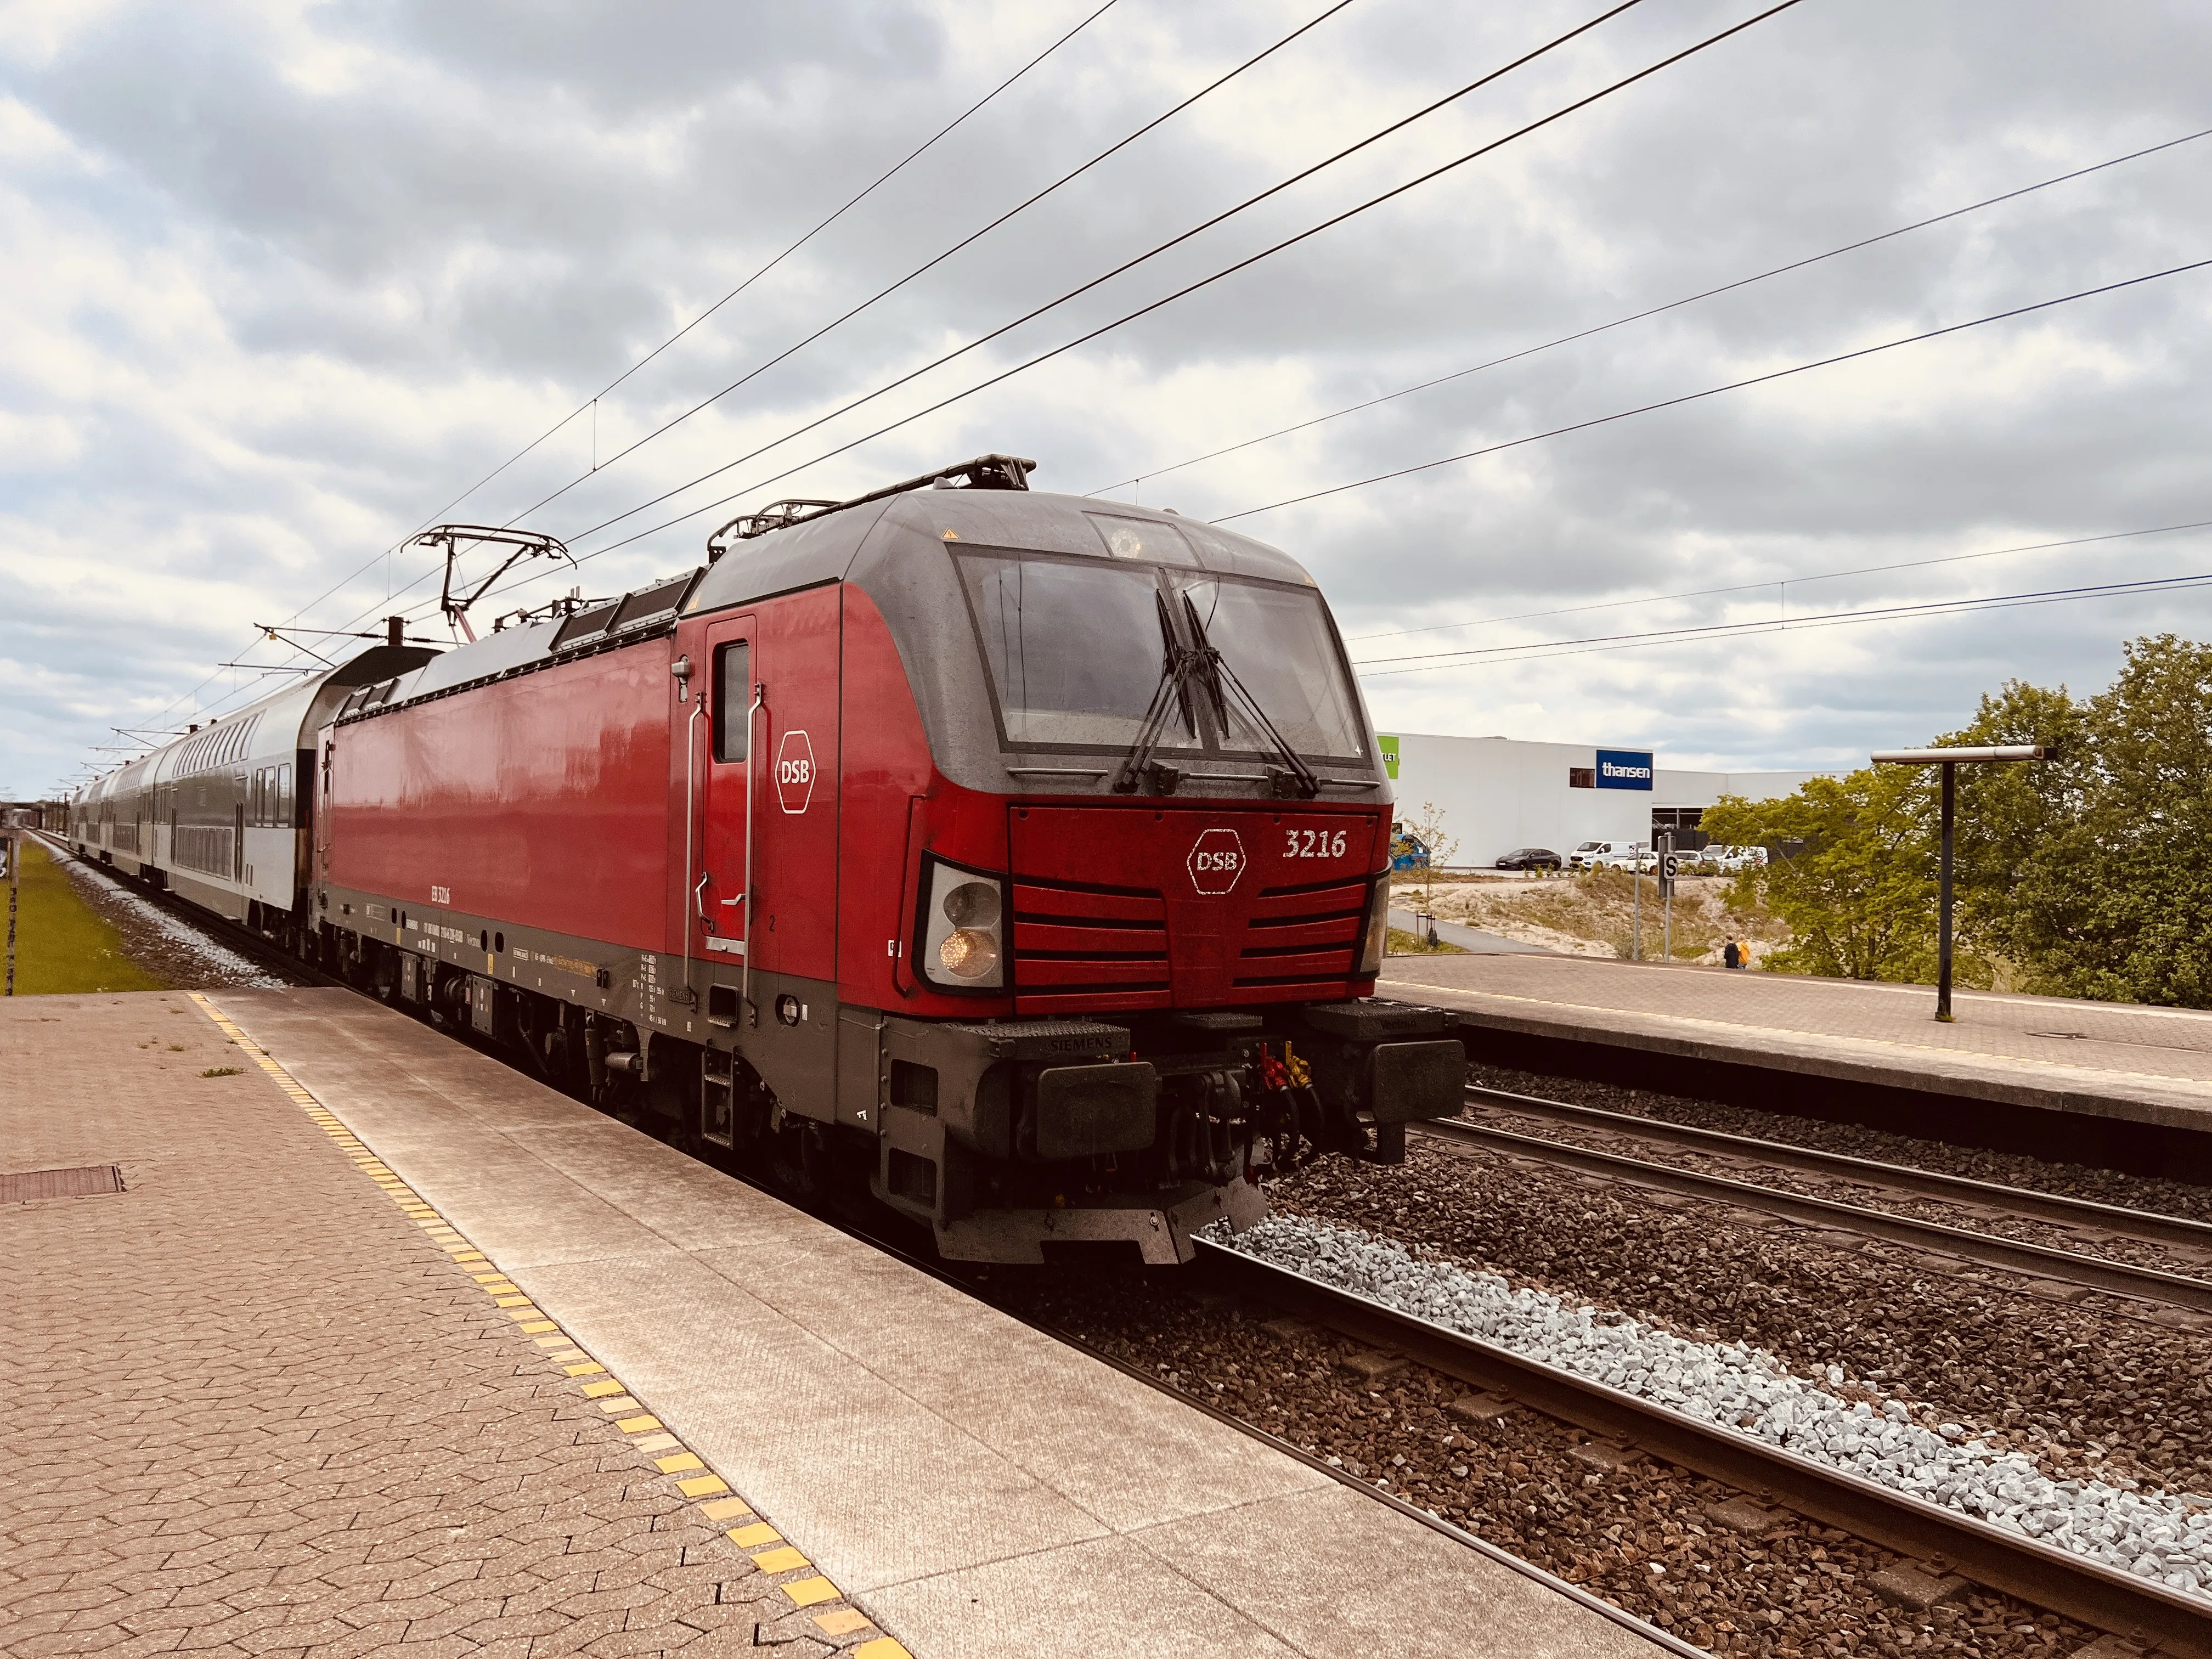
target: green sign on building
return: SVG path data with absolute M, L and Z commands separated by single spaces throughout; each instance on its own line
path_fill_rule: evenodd
M 1378 734 L 1377 742 L 1388 777 L 1394 781 L 1398 778 L 1400 763 L 1399 738 L 1396 735 Z

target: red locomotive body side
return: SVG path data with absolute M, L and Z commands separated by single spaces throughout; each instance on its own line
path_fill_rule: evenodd
M 344 887 L 647 951 L 662 950 L 668 932 L 664 896 L 668 889 L 669 651 L 665 641 L 584 659 L 348 725 L 334 746 L 324 801 L 331 881 Z
M 814 980 L 835 981 L 837 973 L 838 853 L 842 779 L 841 752 L 841 587 L 827 585 L 759 607 L 760 668 L 755 674 L 768 688 L 757 734 L 762 769 L 755 786 L 756 865 L 760 905 L 754 929 L 757 967 Z
M 915 902 L 915 879 L 930 819 L 928 799 L 948 787 L 934 766 L 914 692 L 889 627 L 873 600 L 859 586 L 841 586 L 843 613 L 843 693 L 840 832 L 839 993 L 842 1000 L 860 1006 L 896 1009 L 916 997 L 917 986 L 904 957 Z M 964 1013 L 955 1000 L 931 998 Z

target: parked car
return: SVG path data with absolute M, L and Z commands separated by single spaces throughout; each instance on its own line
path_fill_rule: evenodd
M 1571 856 L 1571 863 L 1577 869 L 1589 869 L 1600 867 L 1635 868 L 1649 873 L 1656 869 L 1656 857 L 1646 843 L 1627 841 L 1595 841 L 1582 843 Z
M 1769 861 L 1768 849 L 1759 846 L 1731 846 L 1716 844 L 1705 849 L 1705 859 L 1724 872 L 1734 873 L 1748 867 L 1764 867 Z
M 1494 867 L 1502 870 L 1560 870 L 1564 861 L 1558 854 L 1551 849 L 1539 848 L 1521 848 L 1502 855 L 1496 860 Z

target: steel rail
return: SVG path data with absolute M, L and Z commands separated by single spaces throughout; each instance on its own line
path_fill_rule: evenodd
M 2197 1598 L 1755 1440 L 1741 1432 L 1711 1424 L 1203 1239 L 1199 1259 L 1210 1279 L 1231 1293 L 1277 1307 L 1692 1472 L 1753 1494 L 1766 1495 L 1792 1510 L 1943 1571 L 1954 1570 L 1992 1589 L 2138 1643 L 2154 1639 L 2172 1659 L 2212 1659 L 2212 1599 Z
M 2212 1314 L 2212 1281 L 2079 1254 L 1715 1176 L 1457 1120 L 1439 1120 L 1413 1126 L 1433 1138 L 1694 1197 L 1723 1201 L 1814 1227 L 1841 1230 L 2033 1277 Z
M 1586 1127 L 1865 1185 L 1902 1191 L 1973 1207 L 1993 1208 L 2074 1229 L 2212 1251 L 2212 1224 L 1737 1134 L 1472 1085 L 1465 1094 L 1478 1103 Z

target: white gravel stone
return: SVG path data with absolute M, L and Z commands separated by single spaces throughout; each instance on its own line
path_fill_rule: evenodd
M 1653 1328 L 1626 1315 L 1572 1304 L 1540 1290 L 1515 1288 L 1502 1276 L 1414 1255 L 1395 1241 L 1303 1218 L 1276 1215 L 1231 1238 L 1223 1224 L 1207 1233 L 1212 1242 L 1544 1363 L 2125 1571 L 2212 1599 L 2212 1514 L 2199 1499 L 2097 1480 L 2051 1480 L 2027 1457 L 1992 1448 L 1955 1423 L 1932 1431 L 1916 1423 L 1902 1401 L 1852 1402 L 1828 1391 L 1844 1381 L 1841 1367 L 1827 1367 L 1822 1382 L 1794 1375 L 1772 1354 L 1744 1343 L 1707 1345 Z

